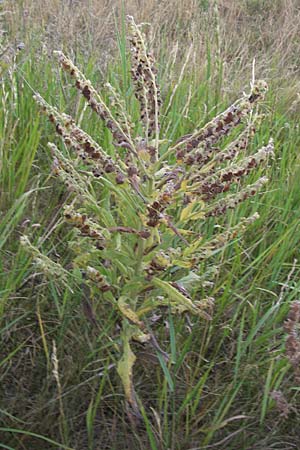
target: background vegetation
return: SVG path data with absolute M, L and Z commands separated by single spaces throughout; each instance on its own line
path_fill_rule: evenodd
M 173 449 L 188 450 L 204 448 L 237 449 L 298 449 L 299 397 L 299 380 L 286 352 L 286 332 L 283 326 L 292 302 L 297 299 L 300 285 L 298 255 L 300 203 L 299 186 L 299 91 L 300 9 L 298 0 L 221 0 L 216 3 L 207 0 L 106 2 L 102 0 L 62 1 L 21 0 L 0 2 L 2 38 L 1 47 L 0 172 L 0 321 L 1 346 L 0 351 L 0 447 L 11 449 Z M 216 260 L 221 267 L 215 288 L 216 303 L 212 321 L 207 324 L 194 319 L 168 317 L 166 321 L 157 323 L 156 332 L 164 349 L 174 356 L 175 363 L 168 368 L 173 384 L 172 390 L 157 358 L 148 349 L 138 348 L 136 387 L 144 406 L 144 423 L 135 429 L 129 424 L 124 407 L 124 397 L 115 369 L 116 351 L 110 339 L 118 332 L 118 317 L 100 305 L 97 310 L 98 328 L 92 325 L 82 307 L 82 293 L 59 288 L 34 269 L 28 256 L 19 243 L 20 235 L 27 234 L 52 260 L 59 257 L 67 267 L 69 261 L 68 230 L 62 227 L 61 212 L 67 196 L 62 187 L 50 174 L 51 159 L 46 144 L 55 138 L 53 129 L 39 113 L 31 95 L 37 90 L 52 104 L 70 113 L 105 147 L 109 138 L 93 115 L 87 111 L 75 90 L 67 88 L 69 81 L 59 71 L 52 54 L 53 49 L 60 49 L 69 54 L 105 96 L 103 83 L 108 80 L 126 94 L 128 87 L 128 64 L 123 16 L 128 13 L 134 15 L 137 22 L 149 22 L 153 26 L 150 36 L 157 57 L 162 97 L 168 101 L 178 82 L 173 102 L 164 119 L 175 139 L 207 121 L 248 89 L 254 66 L 256 78 L 265 78 L 271 87 L 264 105 L 267 117 L 255 140 L 255 147 L 266 144 L 272 135 L 275 145 L 275 159 L 267 170 L 270 181 L 265 191 L 226 216 L 222 225 L 237 223 L 240 217 L 259 211 L 260 217 L 243 238 L 225 250 Z M 60 388 L 53 372 L 54 356 L 58 362 Z

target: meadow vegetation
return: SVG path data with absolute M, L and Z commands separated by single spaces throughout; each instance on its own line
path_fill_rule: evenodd
M 298 449 L 300 325 L 298 248 L 300 234 L 299 155 L 300 71 L 298 58 L 300 47 L 300 9 L 297 0 L 139 1 L 70 0 L 1 2 L 0 217 L 0 449 L 109 449 L 194 450 L 202 448 L 237 449 Z M 144 50 L 146 41 L 154 55 Z

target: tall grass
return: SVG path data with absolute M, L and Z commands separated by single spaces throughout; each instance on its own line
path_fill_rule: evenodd
M 17 449 L 63 448 L 112 449 L 138 448 L 149 449 L 192 449 L 209 447 L 236 449 L 298 448 L 297 419 L 299 412 L 298 387 L 290 364 L 285 356 L 285 332 L 283 327 L 290 305 L 299 295 L 299 263 L 294 259 L 298 257 L 300 199 L 298 182 L 300 173 L 298 150 L 300 142 L 296 103 L 291 107 L 297 87 L 295 83 L 286 90 L 278 89 L 278 80 L 273 81 L 266 99 L 267 117 L 253 143 L 256 148 L 274 137 L 276 158 L 268 170 L 270 181 L 265 192 L 226 216 L 221 226 L 238 223 L 239 219 L 258 210 L 261 218 L 249 228 L 246 235 L 215 258 L 222 268 L 214 288 L 216 304 L 213 320 L 205 325 L 191 317 L 189 322 L 169 315 L 165 323 L 155 326 L 157 336 L 173 361 L 163 371 L 156 355 L 141 348 L 138 352 L 140 364 L 134 379 L 142 400 L 143 427 L 134 429 L 129 424 L 124 410 L 123 395 L 115 370 L 118 349 L 111 339 L 118 332 L 119 324 L 114 313 L 109 314 L 100 307 L 96 310 L 98 327 L 93 326 L 86 308 L 82 306 L 82 294 L 59 285 L 55 280 L 48 282 L 38 270 L 33 271 L 26 252 L 19 244 L 20 235 L 30 233 L 36 246 L 43 246 L 43 251 L 56 260 L 61 257 L 67 266 L 71 256 L 67 247 L 68 235 L 61 223 L 60 208 L 66 198 L 63 188 L 49 177 L 50 156 L 45 144 L 54 137 L 52 127 L 38 114 L 31 90 L 42 92 L 45 99 L 72 114 L 90 134 L 99 137 L 103 146 L 110 146 L 109 135 L 84 106 L 77 94 L 64 88 L 66 81 L 55 68 L 52 57 L 36 51 L 40 45 L 31 40 L 24 51 L 17 54 L 15 70 L 5 71 L 2 84 L 0 117 L 1 137 L 1 207 L 0 241 L 1 345 L 0 353 L 1 401 L 0 447 Z M 211 59 L 212 50 L 206 47 L 205 70 L 186 70 L 174 95 L 167 115 L 163 119 L 163 127 L 170 130 L 174 140 L 210 118 L 236 96 L 235 92 L 220 91 L 220 97 L 216 96 L 216 67 Z M 99 69 L 98 59 L 86 55 L 77 59 L 77 64 L 85 68 L 86 76 L 97 86 L 107 79 L 126 94 L 128 87 L 127 73 L 128 61 L 124 48 L 124 35 L 119 33 L 119 45 L 123 65 L 109 62 L 105 76 Z M 174 92 L 167 82 L 174 79 L 179 64 L 170 57 L 166 67 L 164 55 L 160 67 L 160 83 L 167 104 Z M 272 391 L 281 391 L 292 407 L 288 418 L 279 415 Z M 53 341 L 55 341 L 61 390 L 53 373 Z M 236 73 L 235 84 L 248 88 Z M 213 226 L 209 224 L 204 232 L 211 235 Z

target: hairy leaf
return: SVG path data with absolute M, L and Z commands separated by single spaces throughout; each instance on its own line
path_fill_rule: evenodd
M 122 334 L 123 348 L 123 354 L 117 365 L 117 371 L 120 377 L 123 384 L 126 399 L 131 407 L 134 413 L 138 416 L 140 415 L 133 383 L 133 367 L 137 358 L 131 349 L 130 345 L 130 341 L 132 337 L 132 330 L 127 322 L 123 321 L 123 330 Z

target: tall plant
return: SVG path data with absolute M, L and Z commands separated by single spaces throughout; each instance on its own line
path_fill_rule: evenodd
M 74 81 L 76 87 L 110 133 L 112 145 L 108 151 L 77 125 L 73 119 L 47 103 L 38 93 L 35 100 L 52 123 L 61 139 L 59 145 L 48 143 L 53 159 L 52 174 L 61 178 L 70 192 L 68 204 L 64 208 L 64 221 L 75 228 L 72 242 L 73 266 L 68 269 L 48 258 L 23 235 L 22 242 L 39 265 L 49 277 L 57 277 L 67 285 L 72 277 L 88 288 L 90 299 L 97 298 L 109 303 L 122 322 L 121 335 L 123 349 L 116 369 L 122 381 L 129 410 L 136 416 L 140 414 L 133 382 L 133 368 L 136 361 L 133 342 L 152 345 L 165 361 L 169 356 L 161 349 L 151 329 L 151 318 L 158 309 L 169 308 L 176 314 L 191 313 L 206 321 L 211 319 L 213 308 L 213 297 L 202 298 L 203 285 L 212 279 L 213 271 L 203 270 L 205 261 L 226 245 L 258 217 L 257 213 L 241 220 L 239 224 L 219 232 L 216 227 L 214 236 L 207 239 L 201 233 L 204 224 L 210 219 L 224 214 L 255 194 L 268 180 L 263 176 L 254 183 L 240 188 L 242 178 L 266 161 L 273 152 L 272 141 L 253 154 L 247 154 L 249 143 L 254 136 L 256 123 L 260 121 L 256 106 L 264 99 L 268 87 L 264 81 L 253 83 L 250 95 L 245 95 L 205 125 L 173 142 L 159 130 L 162 102 L 153 55 L 147 45 L 141 26 L 136 24 L 132 17 L 127 17 L 131 57 L 131 74 L 134 93 L 139 104 L 140 120 L 134 125 L 127 111 L 124 98 L 109 84 L 104 85 L 111 101 L 107 102 L 63 52 L 55 52 L 61 66 Z M 240 131 L 229 141 L 228 137 L 236 129 Z

